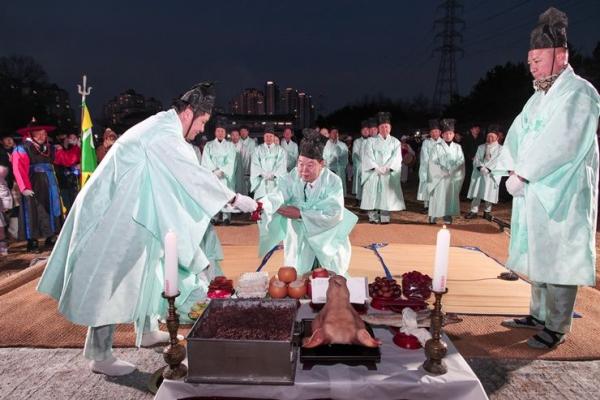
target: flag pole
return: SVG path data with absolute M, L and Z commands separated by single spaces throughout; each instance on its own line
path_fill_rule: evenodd
M 84 74 L 82 78 L 82 85 L 77 84 L 78 88 L 78 93 L 82 96 L 82 100 L 81 121 L 83 121 L 84 113 L 84 108 L 83 106 L 85 103 L 86 96 L 89 96 L 91 92 L 92 87 L 87 87 L 87 76 Z
M 88 108 L 86 104 L 86 97 L 90 95 L 92 87 L 87 85 L 87 76 L 84 74 L 82 78 L 82 85 L 78 85 L 78 93 L 82 96 L 81 133 L 81 187 L 83 187 L 95 169 L 97 164 L 92 133 L 92 123 Z

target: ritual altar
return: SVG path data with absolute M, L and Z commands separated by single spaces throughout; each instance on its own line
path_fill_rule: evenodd
M 402 349 L 392 342 L 393 333 L 384 327 L 374 327 L 375 336 L 383 341 L 381 348 L 381 362 L 377 364 L 377 370 L 368 370 L 365 366 L 329 365 L 315 365 L 309 370 L 304 370 L 302 363 L 298 362 L 296 369 L 295 384 L 290 386 L 223 384 L 191 384 L 184 381 L 164 380 L 156 395 L 154 400 L 169 400 L 205 396 L 238 397 L 268 399 L 374 399 L 382 400 L 390 399 L 441 399 L 486 400 L 487 396 L 478 378 L 447 337 L 443 338 L 449 347 L 445 360 L 448 370 L 446 374 L 436 376 L 427 373 L 422 366 L 426 357 L 423 349 L 413 350 Z M 298 320 L 316 317 L 314 311 L 306 304 L 302 304 L 297 315 Z

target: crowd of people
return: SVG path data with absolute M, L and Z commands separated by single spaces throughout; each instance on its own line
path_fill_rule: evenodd
M 26 126 L 17 130 L 17 136 L 5 131 L 0 138 L 0 228 L 0 255 L 8 255 L 8 238 L 27 241 L 27 251 L 38 252 L 44 249 L 51 249 L 64 219 L 70 210 L 81 187 L 81 139 L 79 134 L 58 132 L 54 126 L 41 124 L 33 118 Z M 96 149 L 97 159 L 99 163 L 117 139 L 117 134 L 109 128 L 104 132 L 103 141 Z M 39 239 L 44 240 L 44 246 L 39 245 Z
M 452 217 L 460 214 L 459 200 L 472 199 L 471 207 L 465 218 L 477 218 L 480 204 L 484 202 L 483 217 L 490 218 L 493 204 L 498 203 L 502 177 L 492 172 L 495 161 L 500 153 L 504 136 L 498 124 L 491 124 L 484 135 L 478 122 L 471 124 L 468 134 L 463 136 L 456 133 L 454 119 L 429 120 L 429 132 L 417 138 L 401 135 L 399 140 L 392 134 L 391 115 L 381 111 L 377 116 L 361 122 L 360 136 L 342 135 L 337 127 L 318 127 L 303 130 L 303 136 L 314 130 L 326 138 L 323 156 L 325 166 L 341 179 L 345 201 L 355 200 L 359 207 L 368 214 L 369 222 L 375 224 L 390 224 L 390 212 L 406 210 L 402 186 L 408 182 L 410 174 L 418 172 L 418 200 L 423 202 L 423 213 L 429 214 L 429 222 L 433 224 L 440 217 L 447 223 L 452 223 Z M 280 138 L 273 125 L 266 123 L 261 143 L 250 135 L 249 129 L 244 126 L 227 130 L 227 119 L 219 117 L 216 123 L 213 141 L 200 141 L 200 145 L 194 147 L 201 164 L 211 170 L 231 189 L 260 199 L 277 189 L 279 181 L 297 165 L 299 154 L 292 127 L 285 127 Z M 231 225 L 231 213 L 222 212 L 213 219 L 213 223 Z
M 473 123 L 464 137 L 456 132 L 454 119 L 430 120 L 428 133 L 416 136 L 399 135 L 400 139 L 392 134 L 391 114 L 381 112 L 361 123 L 360 136 L 342 135 L 337 127 L 318 127 L 303 130 L 302 137 L 315 131 L 325 138 L 323 153 L 324 166 L 341 179 L 344 201 L 354 201 L 368 216 L 369 224 L 390 224 L 392 212 L 406 210 L 402 187 L 413 173 L 418 177 L 417 200 L 423 202 L 423 213 L 427 214 L 429 223 L 434 224 L 440 217 L 447 225 L 460 213 L 459 200 L 472 199 L 471 208 L 464 218 L 471 219 L 477 217 L 482 200 L 485 218 L 490 218 L 493 204 L 497 203 L 502 176 L 494 173 L 494 165 L 502 148 L 503 134 L 497 124 L 490 125 L 484 137 L 479 124 Z M 55 127 L 39 124 L 34 120 L 19 131 L 21 139 L 17 145 L 12 135 L 3 135 L 0 150 L 0 197 L 2 201 L 0 244 L 0 254 L 7 254 L 7 236 L 27 241 L 27 250 L 33 252 L 42 250 L 37 240 L 44 240 L 45 247 L 51 248 L 60 229 L 64 215 L 69 212 L 80 188 L 80 137 L 74 134 L 53 134 Z M 287 125 L 279 135 L 273 124 L 266 124 L 261 143 L 250 135 L 249 127 L 229 128 L 226 117 L 217 117 L 214 127 L 214 139 L 194 141 L 193 148 L 200 164 L 208 169 L 230 190 L 259 199 L 275 191 L 280 181 L 298 165 L 299 149 L 293 129 Z M 96 150 L 97 162 L 101 162 L 119 137 L 107 127 Z M 210 220 L 214 224 L 230 225 L 232 211 L 222 210 Z

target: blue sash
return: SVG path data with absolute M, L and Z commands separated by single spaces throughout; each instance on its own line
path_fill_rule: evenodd
M 49 194 L 49 199 L 50 225 L 52 230 L 56 233 L 55 218 L 61 216 L 61 208 L 58 185 L 52 164 L 48 163 L 38 163 L 30 165 L 30 174 L 35 173 L 45 173 L 47 177 Z

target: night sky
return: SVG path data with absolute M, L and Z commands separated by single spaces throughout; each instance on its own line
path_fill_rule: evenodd
M 190 1 L 186 2 L 150 1 L 60 1 L 1 1 L 0 6 L 0 56 L 17 54 L 33 56 L 45 69 L 51 81 L 68 90 L 74 105 L 79 101 L 76 86 L 84 72 L 94 89 L 88 103 L 93 111 L 98 112 L 104 103 L 128 88 L 132 88 L 146 96 L 155 96 L 167 106 L 175 95 L 201 80 L 218 80 L 218 104 L 223 106 L 244 87 L 263 88 L 265 80 L 275 80 L 281 88 L 292 87 L 307 91 L 318 105 L 322 104 L 326 113 L 369 95 L 382 94 L 394 99 L 409 99 L 420 94 L 432 99 L 440 54 L 431 55 L 435 46 L 433 20 L 443 16 L 443 11 L 435 12 L 440 1 L 357 1 Z M 600 38 L 600 0 L 560 0 L 551 2 L 542 0 L 465 0 L 462 16 L 467 25 L 463 33 L 464 58 L 457 60 L 459 92 L 464 95 L 494 65 L 526 59 L 529 36 L 539 14 L 552 4 L 569 15 L 568 39 L 577 50 L 589 55 Z

